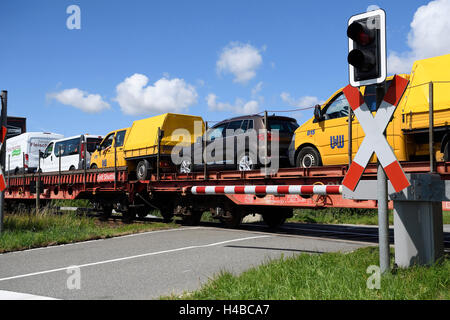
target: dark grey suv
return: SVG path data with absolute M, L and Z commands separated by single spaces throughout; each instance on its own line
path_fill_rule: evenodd
M 242 171 L 254 170 L 262 165 L 279 164 L 280 167 L 289 165 L 288 154 L 288 149 L 295 131 L 298 127 L 297 121 L 292 118 L 272 115 L 268 117 L 268 129 L 266 134 L 265 130 L 264 117 L 260 115 L 249 115 L 232 118 L 222 121 L 218 123 L 208 130 L 207 133 L 189 148 L 183 149 L 181 156 L 181 163 L 178 167 L 179 173 L 188 173 L 203 168 L 205 159 L 209 168 L 216 170 L 232 169 Z M 266 145 L 267 147 L 267 159 L 266 156 Z

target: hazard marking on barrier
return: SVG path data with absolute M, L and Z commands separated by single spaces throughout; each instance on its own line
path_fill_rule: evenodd
M 195 186 L 191 188 L 192 194 L 207 194 L 211 195 L 216 194 L 258 194 L 281 195 L 287 195 L 291 194 L 298 195 L 310 195 L 317 194 L 321 195 L 336 194 L 342 194 L 342 186 L 338 185 L 301 185 L 279 186 L 274 185 L 272 186 Z
M 365 133 L 365 137 L 358 150 L 343 181 L 343 185 L 354 192 L 363 173 L 373 154 L 375 153 L 384 170 L 396 192 L 398 192 L 411 185 L 410 184 L 393 151 L 388 143 L 384 133 L 408 84 L 407 80 L 399 76 L 395 76 L 374 118 L 358 88 L 355 88 L 349 85 L 343 91 L 353 111 Z
M 0 165 L 0 192 L 3 192 L 7 187 L 6 179 L 5 178 L 2 167 Z M 6 137 L 7 132 L 7 128 L 3 126 L 2 126 L 0 134 L 0 149 L 1 149 Z

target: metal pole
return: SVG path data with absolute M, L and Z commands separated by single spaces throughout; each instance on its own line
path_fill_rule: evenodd
M 114 138 L 114 190 L 116 190 L 117 186 L 117 148 L 116 144 L 117 140 L 117 132 Z
M 11 155 L 8 155 L 8 188 L 10 184 L 10 161 Z
M 86 186 L 87 168 L 87 139 L 85 136 L 84 145 L 84 151 L 83 149 L 84 155 L 84 186 L 84 190 L 86 190 Z
M 389 235 L 389 226 L 388 203 L 387 178 L 383 168 L 380 162 L 378 162 L 378 167 L 377 176 L 378 210 L 379 238 L 379 250 L 380 268 L 381 274 L 388 272 L 390 269 L 390 258 Z M 385 83 L 381 83 L 376 89 L 377 111 L 384 97 L 385 93 Z M 386 132 L 383 133 L 386 135 Z
M 207 171 L 207 165 L 206 152 L 207 140 L 208 122 L 205 122 L 205 133 L 202 139 L 203 146 L 202 155 L 202 160 L 204 163 L 204 180 L 208 180 Z M 193 153 L 191 158 L 194 159 L 194 155 Z M 195 152 L 194 151 L 192 148 L 191 153 Z M 192 163 L 192 169 L 193 167 L 194 163 L 193 165 Z M 204 155 L 206 156 L 203 156 Z
M 157 154 L 157 179 L 159 182 L 160 178 L 160 156 L 161 138 L 161 130 L 159 126 L 158 128 L 158 140 L 157 149 L 158 147 Z
M 58 155 L 59 167 L 58 171 L 59 181 L 59 189 L 61 185 L 61 155 L 62 145 L 59 145 L 58 148 Z
M 264 164 L 265 170 L 265 176 L 268 177 L 267 167 L 268 163 L 268 127 L 269 129 L 268 122 L 268 114 L 266 110 L 264 113 L 264 118 L 265 130 L 264 134 L 265 150 L 265 160 Z
M 430 82 L 429 85 L 429 148 L 430 158 L 429 156 L 430 162 L 430 173 L 432 173 L 435 171 L 434 150 L 434 134 L 433 130 L 434 124 L 434 97 L 433 86 L 433 82 Z
M 1 126 L 7 127 L 7 91 L 2 91 L 1 94 Z M 1 234 L 3 230 L 4 210 L 5 206 L 4 199 L 4 192 L 0 192 L 0 234 Z M 4 169 L 5 167 L 6 151 L 5 144 L 4 142 L 0 151 L 0 164 Z M 5 139 L 3 140 L 6 140 L 6 136 Z
M 349 138 L 348 147 L 348 158 L 349 166 L 351 165 L 352 159 L 352 119 L 353 121 L 352 114 L 353 112 L 351 108 L 349 108 L 348 123 L 349 124 L 348 129 L 348 140 Z
M 40 164 L 41 156 L 40 158 L 40 153 L 39 151 L 38 160 L 38 165 L 36 183 L 36 215 L 39 214 L 40 206 Z

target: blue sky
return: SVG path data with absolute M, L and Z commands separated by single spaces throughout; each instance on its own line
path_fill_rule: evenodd
M 430 39 L 421 39 L 421 35 L 430 33 L 423 26 L 438 21 L 435 14 L 449 16 L 449 0 L 423 1 L 254 1 L 215 0 L 163 1 L 42 0 L 38 1 L 4 0 L 0 6 L 0 25 L 2 43 L 0 53 L 0 89 L 8 91 L 8 114 L 27 117 L 28 131 L 48 131 L 61 133 L 67 136 L 83 133 L 104 134 L 112 130 L 130 126 L 132 121 L 168 111 L 199 115 L 206 120 L 220 120 L 245 112 L 295 109 L 325 100 L 336 90 L 348 83 L 346 26 L 350 16 L 366 11 L 370 5 L 376 5 L 386 10 L 388 50 L 394 71 L 408 69 L 412 58 L 449 53 L 450 49 L 440 42 L 428 52 L 421 50 Z M 78 5 L 81 11 L 81 29 L 68 30 L 66 23 L 70 15 L 65 10 L 71 5 Z M 312 110 L 294 114 L 300 124 L 312 116 Z M 448 22 L 436 27 L 448 31 Z

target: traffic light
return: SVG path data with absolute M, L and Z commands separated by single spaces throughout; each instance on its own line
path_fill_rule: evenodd
M 347 35 L 349 39 L 349 52 L 348 57 L 350 80 L 350 84 L 355 87 L 377 83 L 381 83 L 385 81 L 386 77 L 386 32 L 385 13 L 383 9 L 379 9 L 351 17 L 348 23 Z

